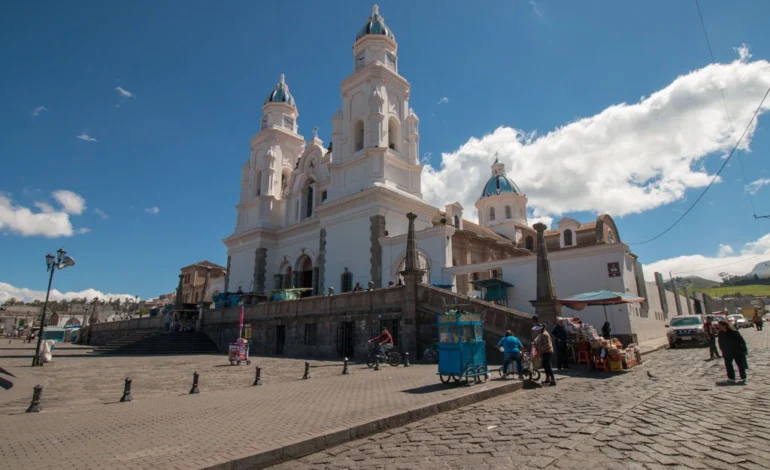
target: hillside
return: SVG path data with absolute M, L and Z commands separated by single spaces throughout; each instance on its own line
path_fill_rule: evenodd
M 689 276 L 687 277 L 677 277 L 676 279 L 677 285 L 680 289 L 685 286 L 690 290 L 702 291 L 703 290 L 721 286 L 720 282 L 710 280 L 696 276 Z M 671 280 L 665 283 L 666 288 L 671 288 Z
M 713 298 L 717 298 L 725 296 L 733 296 L 737 293 L 743 296 L 770 296 L 770 285 L 745 285 L 741 286 L 730 286 L 706 288 L 696 288 L 695 291 L 705 293 Z

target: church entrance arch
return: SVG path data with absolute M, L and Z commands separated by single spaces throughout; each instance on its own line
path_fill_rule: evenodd
M 312 288 L 313 272 L 313 262 L 309 255 L 302 255 L 297 261 L 295 265 L 295 273 L 296 279 L 294 284 L 296 288 Z

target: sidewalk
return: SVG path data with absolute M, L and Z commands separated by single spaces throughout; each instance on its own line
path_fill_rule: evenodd
M 666 336 L 664 336 L 659 338 L 639 343 L 638 346 L 640 349 L 642 356 L 658 350 L 663 349 L 668 345 L 668 340 Z
M 521 388 L 521 382 L 492 380 L 482 385 L 442 385 L 435 374 L 436 366 L 416 365 L 409 368 L 387 366 L 378 372 L 361 366 L 351 367 L 351 374 L 321 377 L 226 390 L 209 391 L 202 382 L 200 395 L 179 394 L 147 399 L 136 393 L 133 402 L 123 403 L 98 404 L 45 412 L 45 390 L 42 399 L 43 413 L 0 416 L 0 469 L 136 469 L 259 468 L 377 432 Z

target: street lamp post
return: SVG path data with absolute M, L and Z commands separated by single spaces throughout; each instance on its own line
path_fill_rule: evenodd
M 63 248 L 60 248 L 57 252 L 57 257 L 49 253 L 46 257 L 47 270 L 50 271 L 49 280 L 46 296 L 41 318 L 41 323 L 38 334 L 37 346 L 33 358 L 32 366 L 43 366 L 39 356 L 40 350 L 46 319 L 47 306 L 49 299 L 53 276 L 55 268 L 62 269 L 75 264 L 74 259 L 67 255 Z

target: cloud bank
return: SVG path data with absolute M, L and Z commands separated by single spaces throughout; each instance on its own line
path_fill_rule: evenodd
M 50 300 L 69 300 L 86 297 L 89 300 L 96 298 L 107 300 L 111 298 L 125 300 L 130 298 L 134 299 L 137 297 L 127 294 L 122 294 L 104 293 L 91 288 L 76 292 L 61 292 L 55 289 L 51 289 Z M 16 287 L 8 283 L 0 282 L 0 305 L 11 298 L 26 302 L 30 302 L 36 300 L 44 301 L 46 292 L 42 291 Z
M 712 64 L 677 78 L 669 85 L 636 103 L 612 105 L 596 115 L 583 118 L 553 130 L 544 135 L 504 126 L 480 138 L 473 137 L 454 152 L 442 153 L 440 168 L 426 167 L 423 173 L 423 196 L 429 202 L 440 207 L 457 200 L 471 213 L 483 185 L 490 176 L 490 166 L 497 151 L 509 174 L 526 194 L 534 217 L 547 220 L 570 212 L 585 211 L 620 216 L 648 211 L 684 198 L 685 190 L 706 187 L 713 176 L 703 168 L 703 159 L 709 155 L 727 153 L 735 144 L 770 84 L 770 62 L 764 60 L 748 61 L 751 56 L 745 45 L 736 49 L 741 57 L 730 64 Z M 756 127 L 756 120 L 741 144 L 741 149 L 747 152 Z M 727 108 L 735 126 L 729 125 L 719 88 L 724 90 Z M 759 114 L 770 109 L 769 99 Z
M 30 208 L 15 204 L 9 196 L 0 193 L 0 233 L 9 233 L 24 236 L 42 236 L 50 238 L 67 237 L 77 234 L 83 234 L 91 231 L 87 228 L 74 229 L 70 216 L 82 214 L 86 208 L 85 198 L 69 190 L 59 190 L 52 193 L 52 197 L 61 207 L 57 209 L 48 202 L 37 201 L 33 204 L 40 212 L 34 212 Z

